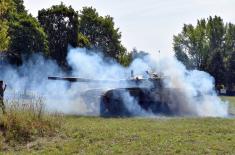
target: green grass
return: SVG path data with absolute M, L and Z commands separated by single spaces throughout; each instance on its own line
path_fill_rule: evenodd
M 53 137 L 57 134 L 62 122 L 61 119 L 63 119 L 62 115 L 56 114 L 50 114 L 44 111 L 44 104 L 42 99 L 38 97 L 39 98 L 33 98 L 30 100 L 21 100 L 21 99 L 5 101 L 6 109 L 6 113 L 4 114 L 0 113 L 0 151 L 4 151 L 13 150 L 13 151 L 20 150 L 23 148 L 29 143 L 34 141 L 41 137 Z
M 112 118 L 108 119 L 96 117 L 78 117 L 68 116 L 64 118 L 64 123 L 60 132 L 60 133 L 53 137 L 47 137 L 41 138 L 29 143 L 23 148 L 17 151 L 15 150 L 10 150 L 3 153 L 14 154 L 132 154 L 136 155 L 137 154 L 235 154 L 235 118 L 229 118 L 169 118 L 165 117 L 159 118 Z M 223 97 L 223 100 L 229 100 L 232 107 L 235 105 L 235 99 L 231 97 Z
M 226 100 L 229 101 L 230 104 L 234 106 L 235 106 L 235 97 L 233 96 L 221 96 L 222 100 Z
M 33 153 L 40 154 L 233 154 L 235 151 L 235 119 L 205 118 L 160 118 L 145 119 L 141 118 L 121 119 L 109 119 L 90 117 L 67 117 L 64 126 L 63 134 L 57 137 L 51 138 L 50 141 L 46 140 L 39 141 L 33 144 L 29 144 L 30 148 L 26 148 L 18 152 L 9 152 L 7 153 L 29 154 Z
M 220 98 L 224 101 L 228 101 L 229 103 L 229 113 L 235 115 L 235 97 L 231 96 L 223 96 Z

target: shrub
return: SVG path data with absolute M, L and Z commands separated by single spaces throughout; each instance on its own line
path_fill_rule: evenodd
M 59 130 L 61 125 L 62 119 L 62 115 L 58 114 L 52 114 L 45 111 L 45 106 L 43 102 L 45 100 L 41 97 L 35 96 L 29 98 L 23 99 L 21 95 L 21 98 L 16 98 L 6 101 L 5 101 L 7 109 L 7 114 L 0 116 L 0 137 L 5 143 L 9 144 L 22 143 L 26 143 L 34 140 L 38 137 L 50 136 L 54 136 Z M 0 150 L 2 145 L 0 139 Z

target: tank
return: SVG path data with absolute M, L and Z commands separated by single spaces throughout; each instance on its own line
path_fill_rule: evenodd
M 154 114 L 165 115 L 171 115 L 172 113 L 169 106 L 169 90 L 163 87 L 163 78 L 156 74 L 152 73 L 151 74 L 147 72 L 149 76 L 148 78 L 142 78 L 138 76 L 133 76 L 133 71 L 131 74 L 131 78 L 126 79 L 122 80 L 101 80 L 89 79 L 74 77 L 59 77 L 51 76 L 47 78 L 50 80 L 64 80 L 70 82 L 81 82 L 86 84 L 91 83 L 97 83 L 102 84 L 113 83 L 118 87 L 107 89 L 92 89 L 84 92 L 82 96 L 83 96 L 88 104 L 94 100 L 98 100 L 100 107 L 100 115 L 104 117 L 120 117 L 124 116 L 127 117 L 139 115 L 140 114 L 134 111 L 137 109 L 133 109 L 133 106 L 137 106 L 142 111 Z

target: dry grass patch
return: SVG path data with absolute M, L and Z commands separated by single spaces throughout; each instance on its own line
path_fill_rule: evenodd
M 24 145 L 35 140 L 40 137 L 51 137 L 55 136 L 58 132 L 61 126 L 63 116 L 59 114 L 50 114 L 45 111 L 44 105 L 42 97 L 33 96 L 33 97 L 25 99 L 19 99 L 19 98 L 6 101 L 7 113 L 3 115 L 2 113 L 0 116 L 0 150 L 17 149 L 17 146 Z

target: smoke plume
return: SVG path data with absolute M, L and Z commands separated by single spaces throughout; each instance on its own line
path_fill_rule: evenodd
M 217 95 L 214 89 L 214 79 L 208 73 L 196 70 L 187 70 L 183 64 L 173 57 L 156 54 L 146 56 L 142 58 L 135 59 L 130 66 L 126 68 L 113 61 L 105 59 L 99 52 L 78 48 L 68 50 L 67 63 L 71 66 L 72 70 L 70 74 L 64 73 L 54 61 L 45 59 L 40 55 L 34 55 L 29 59 L 25 60 L 22 66 L 18 67 L 11 66 L 6 64 L 2 68 L 0 74 L 0 79 L 2 79 L 8 84 L 8 88 L 6 92 L 6 97 L 10 99 L 13 91 L 23 92 L 21 91 L 33 92 L 45 98 L 46 110 L 53 112 L 62 112 L 66 114 L 87 115 L 100 115 L 100 107 L 99 98 L 104 92 L 114 88 L 124 88 L 130 85 L 128 82 L 104 83 L 71 83 L 64 81 L 55 81 L 48 80 L 47 76 L 69 76 L 102 80 L 117 80 L 129 78 L 132 69 L 136 75 L 147 76 L 145 71 L 154 71 L 164 78 L 164 88 L 169 91 L 169 96 L 168 100 L 171 101 L 170 108 L 175 111 L 175 115 L 188 116 L 207 116 L 224 117 L 228 115 L 228 104 L 223 102 Z M 132 97 L 128 92 L 124 92 L 122 98 L 125 102 L 127 110 L 135 115 L 146 116 L 150 116 L 154 115 L 152 111 L 146 111 L 139 106 L 135 98 Z M 151 87 L 151 82 L 146 86 Z

